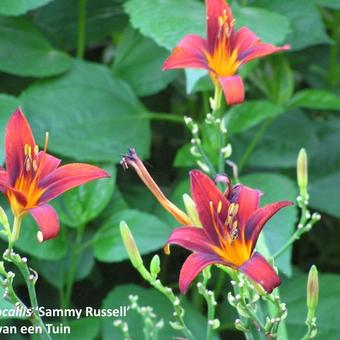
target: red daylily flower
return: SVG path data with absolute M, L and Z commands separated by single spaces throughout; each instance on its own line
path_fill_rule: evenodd
M 30 213 L 33 217 L 39 226 L 38 239 L 41 242 L 56 237 L 59 230 L 59 222 L 57 214 L 52 206 L 47 203 L 64 192 L 70 189 L 96 179 L 110 177 L 105 171 L 95 166 L 80 163 L 76 163 L 60 166 L 61 160 L 51 155 L 46 152 L 47 142 L 46 137 L 45 149 L 41 152 L 36 144 L 30 126 L 19 107 L 12 115 L 6 128 L 5 135 L 5 150 L 6 170 L 0 169 L 0 189 L 5 195 L 10 203 L 11 209 L 20 227 L 20 222 L 25 214 Z
M 125 169 L 131 164 L 143 181 L 155 195 L 162 205 L 184 226 L 174 229 L 166 243 L 179 245 L 193 252 L 185 261 L 181 270 L 179 280 L 180 292 L 185 293 L 191 283 L 202 270 L 209 265 L 219 264 L 233 268 L 245 274 L 252 280 L 260 284 L 269 293 L 281 283 L 280 278 L 263 256 L 254 250 L 260 233 L 268 220 L 283 207 L 293 204 L 289 201 L 283 201 L 270 204 L 260 208 L 259 204 L 261 192 L 240 184 L 231 187 L 227 179 L 229 189 L 224 193 L 220 192 L 216 185 L 208 176 L 197 170 L 190 171 L 191 189 L 192 197 L 201 225 L 195 225 L 189 217 L 173 204 L 164 203 L 169 202 L 149 174 L 133 149 L 121 161 Z
M 243 65 L 254 59 L 275 53 L 280 51 L 290 49 L 289 45 L 278 47 L 271 44 L 263 43 L 248 27 L 242 27 L 237 32 L 234 28 L 234 19 L 230 8 L 225 0 L 206 0 L 206 10 L 207 24 L 206 31 L 207 39 L 191 34 L 184 37 L 163 65 L 163 70 L 182 68 L 195 68 L 204 69 L 208 71 L 215 85 L 222 88 L 228 105 L 238 104 L 244 101 L 244 87 L 242 79 L 236 73 L 239 68 Z

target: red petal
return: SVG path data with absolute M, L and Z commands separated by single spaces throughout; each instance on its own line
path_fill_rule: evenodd
M 196 208 L 201 222 L 206 233 L 209 237 L 216 245 L 220 245 L 219 236 L 224 234 L 223 224 L 227 217 L 228 211 L 229 203 L 213 181 L 206 175 L 197 170 L 192 170 L 190 173 L 191 189 L 192 197 L 196 205 Z M 214 213 L 213 215 L 211 209 L 211 204 L 212 204 Z M 220 211 L 217 218 L 217 210 Z
M 241 266 L 237 269 L 247 275 L 249 278 L 258 283 L 269 293 L 275 288 L 281 284 L 280 278 L 272 267 L 261 254 L 255 252 L 252 257 Z
M 181 68 L 192 68 L 209 69 L 208 64 L 206 57 L 206 52 L 207 48 L 206 45 L 206 41 L 202 37 L 195 35 L 186 35 L 180 42 L 177 47 L 173 49 L 173 51 L 169 58 L 164 62 L 162 70 Z
M 227 77 L 218 77 L 218 79 L 221 85 L 228 105 L 233 105 L 242 103 L 244 100 L 245 93 L 244 92 L 244 85 L 241 77 L 237 75 L 233 75 L 235 76 Z
M 24 148 L 27 143 L 30 146 L 33 154 L 34 153 L 35 141 L 30 127 L 25 117 L 20 108 L 18 108 L 12 115 L 9 121 L 5 131 L 5 146 L 6 166 L 9 178 L 10 185 L 14 185 L 16 179 L 20 174 L 24 166 L 25 157 L 24 152 Z
M 167 242 L 169 244 L 175 244 L 183 247 L 191 251 L 198 252 L 210 253 L 214 253 L 213 249 L 206 234 L 202 228 L 193 227 L 189 226 L 184 226 L 186 227 L 182 227 L 174 229 L 170 235 Z
M 214 264 L 225 264 L 215 255 L 200 253 L 193 253 L 187 258 L 182 267 L 180 272 L 179 283 L 179 287 L 182 294 L 186 293 L 188 288 L 191 283 L 203 269 L 209 265 Z
M 250 217 L 245 227 L 244 234 L 245 241 L 250 241 L 252 246 L 251 251 L 253 250 L 256 244 L 258 237 L 264 226 L 267 221 L 282 208 L 294 204 L 290 201 L 282 201 L 280 202 L 276 202 L 265 206 L 256 210 Z
M 42 242 L 49 239 L 54 238 L 58 235 L 59 229 L 59 221 L 58 216 L 56 212 L 52 206 L 46 204 L 46 205 L 39 206 L 35 208 L 30 209 L 31 214 L 39 226 L 41 233 L 38 238 L 40 242 Z
M 220 30 L 219 17 L 226 15 L 227 17 L 227 23 L 228 27 L 232 27 L 233 18 L 231 10 L 229 6 L 225 0 L 206 0 L 206 6 L 207 28 L 207 37 L 209 52 L 213 53 L 217 42 Z
M 101 178 L 109 177 L 109 175 L 103 170 L 95 166 L 90 165 L 81 163 L 74 163 L 59 167 L 44 178 L 39 182 L 39 186 L 46 189 L 45 193 L 41 196 L 40 202 L 46 202 L 58 196 L 64 192 L 77 186 L 79 186 L 93 180 Z
M 39 175 L 40 179 L 42 179 L 50 173 L 56 169 L 57 169 L 61 162 L 61 160 L 49 154 L 42 151 L 38 153 L 39 167 Z
M 230 202 L 233 203 L 238 204 L 238 208 L 237 219 L 239 226 L 240 231 L 241 229 L 241 235 L 243 235 L 245 226 L 252 213 L 259 208 L 259 204 L 261 193 L 260 191 L 251 188 L 243 185 L 235 185 L 232 189 L 229 198 Z

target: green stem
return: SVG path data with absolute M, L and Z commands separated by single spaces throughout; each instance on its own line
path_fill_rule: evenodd
M 78 24 L 77 29 L 78 27 L 77 44 L 77 58 L 79 59 L 83 59 L 84 57 L 86 41 L 86 14 L 87 0 L 79 0 L 78 7 Z
M 9 237 L 9 249 L 12 249 L 15 242 L 19 239 L 20 232 L 22 220 L 23 219 L 15 217 L 14 220 L 13 226 L 12 233 Z
M 79 259 L 80 253 L 78 250 L 82 240 L 85 227 L 85 224 L 78 226 L 77 231 L 77 235 L 74 248 L 73 246 L 72 248 L 71 259 L 71 263 L 69 268 L 66 282 L 65 286 L 64 301 L 64 308 L 68 308 L 70 305 L 73 287 L 77 268 L 78 263 Z
M 38 311 L 39 307 L 38 303 L 35 289 L 35 285 L 37 278 L 37 273 L 29 269 L 27 263 L 19 255 L 14 253 L 10 248 L 3 255 L 4 260 L 13 263 L 18 269 L 22 275 L 26 284 L 32 309 L 32 315 L 29 319 L 34 326 L 39 326 L 42 331 L 41 338 L 47 340 L 52 340 L 46 328 L 44 323 L 41 318 Z
M 182 116 L 175 115 L 171 114 L 159 113 L 149 112 L 145 112 L 144 114 L 143 112 L 143 117 L 147 118 L 152 120 L 165 121 L 182 124 L 184 124 L 184 120 Z
M 252 153 L 263 135 L 267 129 L 273 121 L 273 118 L 269 118 L 271 119 L 266 120 L 262 125 L 255 135 L 252 141 L 249 145 L 242 157 L 239 163 L 238 168 L 239 173 L 241 172 L 249 158 Z

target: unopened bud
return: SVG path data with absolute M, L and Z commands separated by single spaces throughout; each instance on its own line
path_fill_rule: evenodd
M 150 269 L 151 275 L 155 278 L 156 278 L 160 271 L 160 259 L 158 255 L 154 255 L 150 263 Z
M 123 221 L 120 224 L 120 231 L 121 235 L 124 245 L 129 257 L 132 264 L 137 269 L 143 266 L 143 262 L 136 244 L 134 239 L 127 224 Z
M 307 155 L 306 150 L 302 148 L 299 153 L 297 161 L 297 179 L 298 185 L 300 189 L 300 193 L 302 197 L 306 197 L 307 196 L 308 176 L 308 159 Z
M 202 227 L 200 226 L 202 226 L 199 218 L 195 203 L 192 199 L 188 194 L 184 194 L 183 196 L 183 200 L 185 207 L 186 211 L 194 226 Z
M 215 330 L 219 328 L 220 327 L 220 323 L 219 319 L 212 319 L 214 320 L 210 320 L 208 321 L 210 328 L 211 326 L 211 329 Z
M 230 157 L 232 153 L 232 148 L 231 144 L 227 144 L 227 146 L 226 146 L 221 149 L 221 152 L 224 158 L 226 159 Z
M 307 290 L 307 305 L 308 309 L 315 312 L 316 308 L 318 304 L 319 288 L 318 273 L 317 269 L 315 265 L 313 265 L 310 270 L 308 275 Z
M 235 322 L 235 328 L 240 331 L 244 332 L 248 332 L 248 330 L 246 326 L 242 323 L 240 319 L 236 319 Z

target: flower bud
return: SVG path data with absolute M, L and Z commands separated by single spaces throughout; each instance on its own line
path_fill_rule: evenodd
M 315 312 L 316 308 L 318 304 L 319 288 L 318 273 L 317 269 L 315 265 L 313 265 L 310 270 L 308 275 L 307 290 L 307 305 L 308 309 L 314 312 Z
M 300 189 L 300 193 L 302 197 L 306 197 L 307 196 L 308 176 L 308 159 L 307 155 L 306 150 L 302 148 L 299 153 L 297 161 L 297 179 L 298 185 Z
M 134 239 L 127 224 L 123 221 L 120 224 L 120 231 L 123 242 L 131 262 L 133 266 L 137 269 L 143 266 L 143 262 L 136 244 Z
M 160 259 L 158 255 L 154 255 L 150 263 L 150 269 L 151 275 L 155 278 L 156 278 L 160 271 Z
M 192 199 L 188 194 L 184 194 L 183 196 L 183 200 L 185 207 L 186 211 L 194 226 L 202 227 L 200 226 L 202 226 L 199 218 L 195 203 Z

